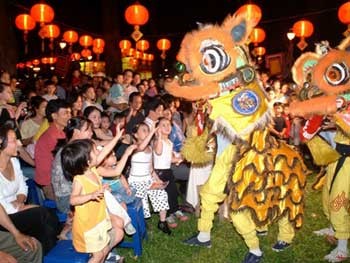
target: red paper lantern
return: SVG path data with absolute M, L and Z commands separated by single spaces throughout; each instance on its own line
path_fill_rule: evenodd
M 138 50 L 145 51 L 149 48 L 149 42 L 146 40 L 140 40 L 136 43 L 136 47 Z
M 34 66 L 38 66 L 40 64 L 40 60 L 38 59 L 34 59 L 32 62 L 32 63 Z
M 93 52 L 96 54 L 102 54 L 104 50 L 104 48 L 102 47 L 98 47 L 94 46 L 93 48 Z
M 162 51 L 167 51 L 169 48 L 170 50 L 171 44 L 170 40 L 163 38 L 165 39 L 161 39 L 157 41 L 157 48 Z
M 301 21 L 297 21 L 293 26 L 293 31 L 297 37 L 310 37 L 313 33 L 314 29 L 313 25 L 310 21 L 306 20 L 299 20 Z
M 104 40 L 100 38 L 96 38 L 95 40 L 94 38 L 92 45 L 98 49 L 101 49 L 102 47 L 102 51 L 105 45 L 105 41 Z
M 80 60 L 81 56 L 79 53 L 76 52 L 71 54 L 71 59 L 72 61 L 76 61 Z
M 68 44 L 72 44 L 77 42 L 78 40 L 78 34 L 77 32 L 72 30 L 69 30 L 64 32 L 63 36 L 64 42 L 65 40 Z
M 247 13 L 247 19 L 252 21 L 254 24 L 258 24 L 261 19 L 262 15 L 262 11 L 261 11 L 260 7 L 254 4 L 247 4 L 242 6 L 237 10 L 237 14 L 243 13 Z
M 60 34 L 60 29 L 57 25 L 53 24 L 48 24 L 50 25 L 45 25 L 43 29 L 44 38 L 45 37 L 51 39 L 51 40 L 58 37 Z
M 300 50 L 304 50 L 307 46 L 308 45 L 305 40 L 306 37 L 310 37 L 313 33 L 314 30 L 313 25 L 310 21 L 306 20 L 299 20 L 301 21 L 297 21 L 293 26 L 293 31 L 297 37 L 300 37 L 301 39 L 300 41 L 297 45 Z
M 154 59 L 154 55 L 152 54 L 148 54 L 147 60 L 149 61 L 153 61 Z
M 82 57 L 87 58 L 91 56 L 91 50 L 89 49 L 83 49 L 81 52 Z
M 121 40 L 119 43 L 119 48 L 122 50 L 127 50 L 131 48 L 131 42 L 127 40 Z
M 26 14 L 21 14 L 16 17 L 15 22 L 17 28 L 26 32 L 30 31 L 30 30 L 34 29 L 35 25 L 35 21 L 30 15 Z
M 338 10 L 338 17 L 340 21 L 344 24 L 350 24 L 350 1 L 349 1 L 340 6 Z
M 149 17 L 149 13 L 146 7 L 138 3 L 135 3 L 127 8 L 124 15 L 126 20 L 128 24 L 136 26 L 144 25 L 148 21 Z
M 21 62 L 17 64 L 16 67 L 16 68 L 23 69 L 25 68 L 25 63 Z
M 40 24 L 49 23 L 54 19 L 54 15 L 55 15 L 53 8 L 46 4 L 37 4 L 33 5 L 30 11 L 30 15 L 32 16 L 34 20 L 40 23 Z
M 251 42 L 255 44 L 256 45 L 257 45 L 265 40 L 266 35 L 264 30 L 261 28 L 254 28 L 252 31 L 250 36 Z
M 258 47 L 254 48 L 254 51 L 253 51 L 256 56 L 264 56 L 266 53 L 266 49 L 263 47 Z
M 79 40 L 80 45 L 84 47 L 85 48 L 86 48 L 92 45 L 93 41 L 93 38 L 89 35 L 84 35 L 80 37 Z
M 50 64 L 55 64 L 57 62 L 57 58 L 55 57 L 48 57 L 47 59 L 47 63 Z

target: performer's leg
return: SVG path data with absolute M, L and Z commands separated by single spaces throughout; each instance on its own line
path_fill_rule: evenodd
M 249 211 L 245 209 L 245 211 L 237 213 L 231 213 L 231 218 L 234 226 L 238 233 L 241 235 L 249 249 L 258 249 L 260 250 L 259 244 L 259 240 L 256 234 L 256 225 L 253 220 Z
M 350 180 L 349 176 L 350 170 L 350 158 L 347 158 L 337 174 L 334 180 L 333 179 L 335 171 L 336 163 L 333 163 L 328 166 L 327 176 L 327 180 L 326 185 L 324 191 L 327 191 L 329 194 L 329 201 L 328 205 L 329 217 L 331 223 L 335 231 L 335 237 L 338 239 L 337 246 L 331 253 L 325 256 L 325 259 L 331 262 L 335 259 L 339 259 L 344 260 L 348 257 L 348 251 L 347 246 L 350 235 L 350 226 L 349 203 Z
M 278 222 L 279 230 L 278 237 L 278 241 L 283 241 L 289 244 L 291 243 L 295 235 L 295 230 L 293 226 L 289 221 L 288 219 L 288 215 L 283 216 Z
M 201 211 L 200 218 L 198 221 L 198 230 L 202 232 L 206 232 L 210 233 L 213 223 L 214 215 L 220 205 L 217 204 L 221 202 L 225 199 L 226 195 L 224 192 L 225 187 L 231 170 L 233 159 L 235 156 L 236 149 L 233 145 L 229 145 L 224 151 L 217 159 L 212 171 L 207 181 L 203 186 L 200 191 L 201 205 Z
M 218 203 L 222 202 L 225 199 L 226 195 L 224 191 L 228 178 L 229 177 L 236 153 L 236 147 L 230 143 L 224 150 L 216 159 L 216 161 L 212 171 L 206 183 L 202 187 L 200 191 L 201 206 L 201 210 L 200 217 L 198 221 L 198 226 L 199 234 L 192 237 L 184 241 L 185 244 L 194 245 L 204 246 L 209 247 L 211 246 L 210 239 L 210 233 L 213 223 L 214 215 L 218 208 Z

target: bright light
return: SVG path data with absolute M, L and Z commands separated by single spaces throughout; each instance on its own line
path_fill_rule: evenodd
M 287 35 L 286 33 L 288 39 L 291 41 L 292 40 L 295 38 L 295 34 L 292 30 L 291 28 L 288 33 L 287 31 Z
M 60 48 L 63 49 L 66 47 L 67 43 L 63 41 L 60 41 L 59 44 Z

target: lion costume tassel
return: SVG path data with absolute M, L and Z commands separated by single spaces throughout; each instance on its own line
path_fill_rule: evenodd
M 214 167 L 208 180 L 200 191 L 201 201 L 201 214 L 198 224 L 199 234 L 185 241 L 186 244 L 211 246 L 210 235 L 213 219 L 219 203 L 228 198 L 231 210 L 230 216 L 236 229 L 242 236 L 249 249 L 244 262 L 260 262 L 262 256 L 256 231 L 277 220 L 280 226 L 278 241 L 274 246 L 276 250 L 281 250 L 290 244 L 294 236 L 294 229 L 301 227 L 303 221 L 305 176 L 306 169 L 299 154 L 283 142 L 275 139 L 269 134 L 267 126 L 271 119 L 270 113 L 266 101 L 266 94 L 258 82 L 255 69 L 248 54 L 246 43 L 251 31 L 258 21 L 249 20 L 248 14 L 242 12 L 227 16 L 222 25 L 206 25 L 197 30 L 185 35 L 177 58 L 186 66 L 187 73 L 177 77 L 165 83 L 166 90 L 175 96 L 194 101 L 201 99 L 208 100 L 212 108 L 209 117 L 212 122 L 211 133 L 216 135 L 217 147 Z

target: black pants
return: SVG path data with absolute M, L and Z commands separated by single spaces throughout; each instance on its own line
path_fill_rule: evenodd
M 8 215 L 18 230 L 24 234 L 35 237 L 38 241 L 39 240 L 43 248 L 43 255 L 47 254 L 56 244 L 57 238 L 59 231 L 59 224 L 57 216 L 53 212 L 46 208 L 42 207 L 36 207 Z M 0 225 L 0 231 L 7 231 L 7 230 Z
M 167 192 L 169 205 L 168 215 L 174 213 L 179 209 L 178 200 L 178 193 L 176 185 L 174 176 L 171 169 L 155 169 L 155 171 L 160 179 L 164 182 L 168 182 L 168 184 L 165 190 Z

